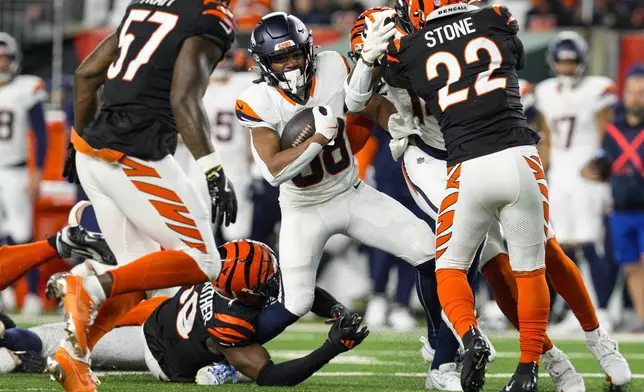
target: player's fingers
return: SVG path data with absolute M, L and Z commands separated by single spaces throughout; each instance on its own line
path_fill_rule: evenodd
M 394 36 L 396 32 L 396 30 L 393 26 L 394 26 L 393 23 L 391 28 L 391 29 L 385 32 L 381 35 L 381 38 L 384 40 L 388 40 Z

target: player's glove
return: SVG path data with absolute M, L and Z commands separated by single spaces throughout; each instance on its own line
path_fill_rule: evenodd
M 206 172 L 206 176 L 208 188 L 212 203 L 212 221 L 217 228 L 223 223 L 227 226 L 236 221 L 238 206 L 235 192 L 232 184 L 225 174 L 222 166 L 220 165 Z
M 64 178 L 66 178 L 69 183 L 81 184 L 80 183 L 76 169 L 75 162 L 76 151 L 72 143 L 69 143 L 67 149 L 67 153 L 62 174 Z
M 393 10 L 386 10 L 370 14 L 365 20 L 365 25 L 362 33 L 363 39 L 363 46 L 361 54 L 362 60 L 369 65 L 373 64 L 384 55 L 390 40 L 396 33 L 394 17 L 395 18 L 396 12 Z
M 315 106 L 312 111 L 314 118 L 316 133 L 318 133 L 325 137 L 329 141 L 328 145 L 333 145 L 334 139 L 337 133 L 338 129 L 338 124 L 337 119 L 334 115 L 330 107 L 331 106 Z
M 16 369 L 16 371 L 24 373 L 35 374 L 40 374 L 44 372 L 46 365 L 46 359 L 38 353 L 34 351 L 17 351 L 13 353 L 19 358 L 20 362 L 19 366 Z
M 334 323 L 329 332 L 328 336 L 328 340 L 337 348 L 339 352 L 345 352 L 354 348 L 362 342 L 369 334 L 369 329 L 365 326 L 360 329 L 360 326 L 362 319 L 358 314 L 354 314 L 349 318 L 341 317 Z

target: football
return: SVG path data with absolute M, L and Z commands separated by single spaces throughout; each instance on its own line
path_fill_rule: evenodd
M 281 150 L 283 150 L 294 147 L 302 143 L 315 134 L 315 123 L 313 113 L 313 108 L 306 108 L 299 112 L 289 120 L 285 126 L 280 139 Z M 327 110 L 321 107 L 321 111 L 326 111 Z

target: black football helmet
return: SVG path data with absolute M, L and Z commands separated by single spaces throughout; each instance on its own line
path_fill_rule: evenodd
M 313 41 L 311 33 L 300 19 L 292 15 L 282 12 L 274 12 L 263 17 L 252 31 L 249 50 L 260 69 L 262 79 L 272 86 L 280 88 L 292 98 L 299 102 L 304 102 L 308 99 L 308 95 L 315 71 L 315 57 Z M 304 66 L 300 69 L 283 72 L 275 72 L 272 68 L 272 59 L 278 56 L 298 50 L 302 51 L 305 58 Z

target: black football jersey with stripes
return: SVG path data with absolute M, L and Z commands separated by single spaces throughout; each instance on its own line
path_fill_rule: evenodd
M 428 111 L 438 120 L 444 139 L 450 165 L 515 146 L 535 144 L 538 140 L 537 133 L 528 128 L 522 107 L 517 72 L 525 63 L 525 55 L 521 41 L 516 37 L 520 26 L 505 6 L 497 6 L 480 8 L 464 4 L 458 4 L 440 8 L 431 13 L 424 28 L 416 33 L 392 41 L 387 50 L 385 79 L 389 85 L 412 90 L 426 102 Z
M 109 148 L 140 158 L 159 160 L 176 148 L 176 126 L 170 103 L 170 92 L 176 60 L 184 41 L 190 37 L 199 36 L 212 42 L 226 52 L 234 41 L 234 17 L 224 4 L 214 0 L 135 0 L 129 5 L 116 33 L 118 40 L 118 48 L 115 59 L 108 69 L 103 90 L 103 107 L 96 120 L 85 131 L 84 138 L 94 149 Z
M 240 347 L 254 342 L 256 317 L 262 309 L 249 307 L 237 300 L 231 300 L 220 295 L 210 282 L 202 285 L 184 287 L 174 296 L 160 305 L 145 322 L 144 329 L 147 345 L 166 375 L 174 382 L 194 382 L 195 375 L 200 368 L 224 359 L 224 355 L 218 352 L 217 346 Z

